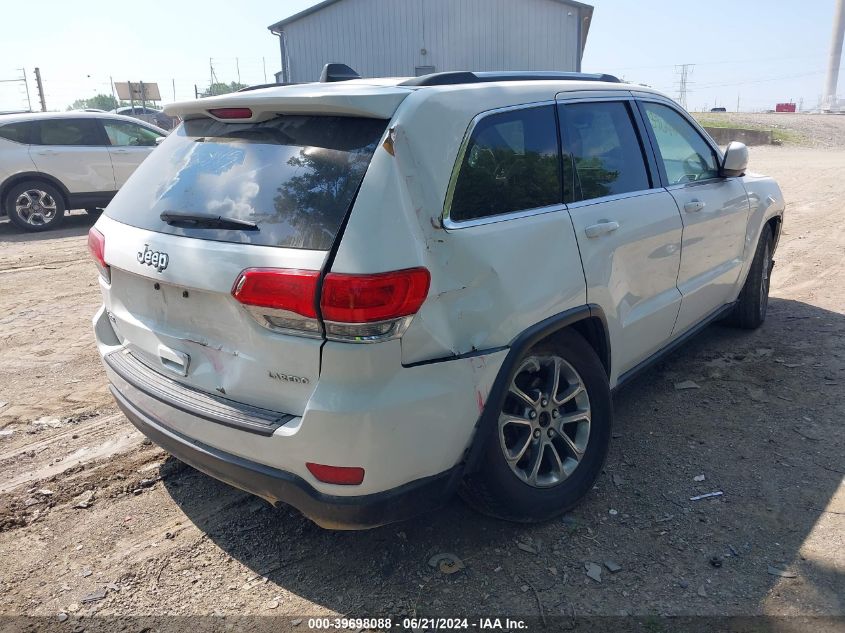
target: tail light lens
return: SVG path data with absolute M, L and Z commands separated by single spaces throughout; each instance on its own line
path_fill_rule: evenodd
M 427 296 L 430 284 L 430 274 L 424 267 L 383 273 L 364 275 L 329 273 L 323 281 L 319 304 L 327 338 L 340 341 L 375 342 L 401 336 Z M 288 331 L 299 334 L 321 335 L 322 331 L 316 310 L 319 272 L 287 269 L 247 269 L 241 273 L 232 290 L 233 296 L 248 308 L 261 324 L 272 329 Z
M 264 326 L 272 329 L 316 336 L 322 334 L 316 311 L 316 295 L 319 276 L 319 271 L 288 269 L 251 268 L 243 271 L 235 282 L 232 291 L 234 298 L 247 307 L 255 318 Z
M 104 257 L 105 247 L 105 237 L 97 229 L 92 227 L 89 231 L 87 241 L 89 252 L 97 267 L 102 277 L 108 282 L 110 282 L 110 267 L 106 262 Z
M 430 273 L 424 268 L 415 268 L 395 272 L 367 275 L 356 275 L 329 273 L 325 278 L 320 305 L 323 317 L 327 321 L 358 323 L 381 321 L 415 314 L 427 296 L 430 282 Z

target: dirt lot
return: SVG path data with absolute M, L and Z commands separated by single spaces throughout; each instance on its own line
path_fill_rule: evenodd
M 571 516 L 539 526 L 515 526 L 479 517 L 456 500 L 436 513 L 409 522 L 362 533 L 334 533 L 321 530 L 290 510 L 278 510 L 179 464 L 140 436 L 113 406 L 93 344 L 90 321 L 99 301 L 93 265 L 87 260 L 85 238 L 91 218 L 75 214 L 61 231 L 42 236 L 21 235 L 4 220 L 0 230 L 0 615 L 42 615 L 74 631 L 95 621 L 88 616 L 252 614 L 306 618 L 312 615 L 474 615 L 567 616 L 549 628 L 583 614 L 845 616 L 845 397 L 845 199 L 841 176 L 845 169 L 845 143 L 836 148 L 769 147 L 752 149 L 752 168 L 778 177 L 789 204 L 785 231 L 776 257 L 769 317 L 764 327 L 752 334 L 716 326 L 615 395 L 616 427 L 610 457 L 593 493 Z M 430 556 L 451 551 L 467 568 L 446 576 L 428 566 Z M 616 562 L 620 571 L 603 570 L 600 583 L 585 576 L 585 562 Z M 723 490 L 721 497 L 690 502 L 690 496 Z M 675 383 L 693 379 L 699 389 L 676 390 Z

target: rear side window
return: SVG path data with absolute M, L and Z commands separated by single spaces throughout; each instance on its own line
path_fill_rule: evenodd
M 93 119 L 45 119 L 38 122 L 33 144 L 61 146 L 91 146 L 104 145 L 98 123 Z
M 225 123 L 205 118 L 185 121 L 145 160 L 108 206 L 106 215 L 123 223 L 154 231 L 204 239 L 272 246 L 322 250 L 330 248 L 351 204 L 387 124 L 385 120 L 364 118 L 306 115 L 282 115 L 262 123 Z M 163 212 L 207 214 L 256 223 L 258 231 L 172 226 L 159 219 Z
M 4 138 L 8 140 L 23 144 L 29 144 L 32 127 L 32 122 L 21 121 L 0 126 L 0 138 Z
M 634 126 L 628 106 L 625 102 L 593 102 L 564 105 L 560 106 L 560 114 L 563 156 L 569 159 L 564 161 L 564 168 L 572 181 L 573 200 L 585 200 L 649 189 L 650 183 L 640 140 Z
M 480 120 L 471 133 L 454 185 L 449 213 L 450 220 L 464 221 L 553 205 L 562 202 L 556 122 L 553 105 L 509 111 L 490 115 Z

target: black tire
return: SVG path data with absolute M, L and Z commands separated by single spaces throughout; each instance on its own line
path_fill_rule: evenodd
M 66 206 L 61 192 L 54 186 L 43 181 L 33 180 L 23 182 L 13 186 L 8 193 L 4 202 L 4 206 L 6 213 L 13 224 L 23 230 L 35 232 L 41 232 L 58 227 L 64 220 Z M 29 206 L 32 209 L 28 215 L 23 209 L 19 214 L 18 203 L 23 195 L 27 198 Z
M 586 392 L 590 414 L 589 435 L 583 454 L 572 472 L 559 482 L 541 488 L 524 481 L 507 461 L 504 446 L 506 442 L 497 417 L 497 426 L 489 433 L 478 470 L 464 477 L 459 493 L 468 505 L 484 514 L 510 521 L 526 523 L 548 520 L 571 509 L 589 492 L 602 469 L 609 448 L 612 422 L 612 403 L 606 371 L 592 347 L 578 333 L 567 329 L 525 353 L 507 384 L 511 385 L 522 364 L 533 358 L 553 355 L 562 359 L 576 372 Z M 507 395 L 504 406 L 507 408 L 512 395 Z M 541 461 L 549 455 L 540 450 Z
M 767 224 L 762 231 L 750 270 L 737 302 L 727 321 L 732 326 L 744 329 L 756 329 L 765 321 L 768 303 L 770 273 L 773 265 L 772 256 L 773 237 L 771 229 Z

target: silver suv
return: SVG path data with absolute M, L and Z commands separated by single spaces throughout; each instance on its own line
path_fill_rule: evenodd
M 0 215 L 6 214 L 17 227 L 31 231 L 41 231 L 57 227 L 62 223 L 66 210 L 83 208 L 92 213 L 107 205 L 117 191 L 166 134 L 164 130 L 128 117 L 103 113 L 81 112 L 27 113 L 0 116 Z
M 743 328 L 756 328 L 765 320 L 772 257 L 781 229 L 784 199 L 775 181 L 746 173 L 747 149 L 735 142 L 723 152 L 677 104 L 653 90 L 621 83 L 611 76 L 551 73 L 444 73 L 411 79 L 373 79 L 267 88 L 174 105 L 167 112 L 184 120 L 122 188 L 88 236 L 105 300 L 93 323 L 112 393 L 130 421 L 174 456 L 217 478 L 274 502 L 290 503 L 325 528 L 361 528 L 384 524 L 433 507 L 456 491 L 485 513 L 517 521 L 538 521 L 563 513 L 588 492 L 601 469 L 611 436 L 611 390 L 715 320 L 726 318 Z

